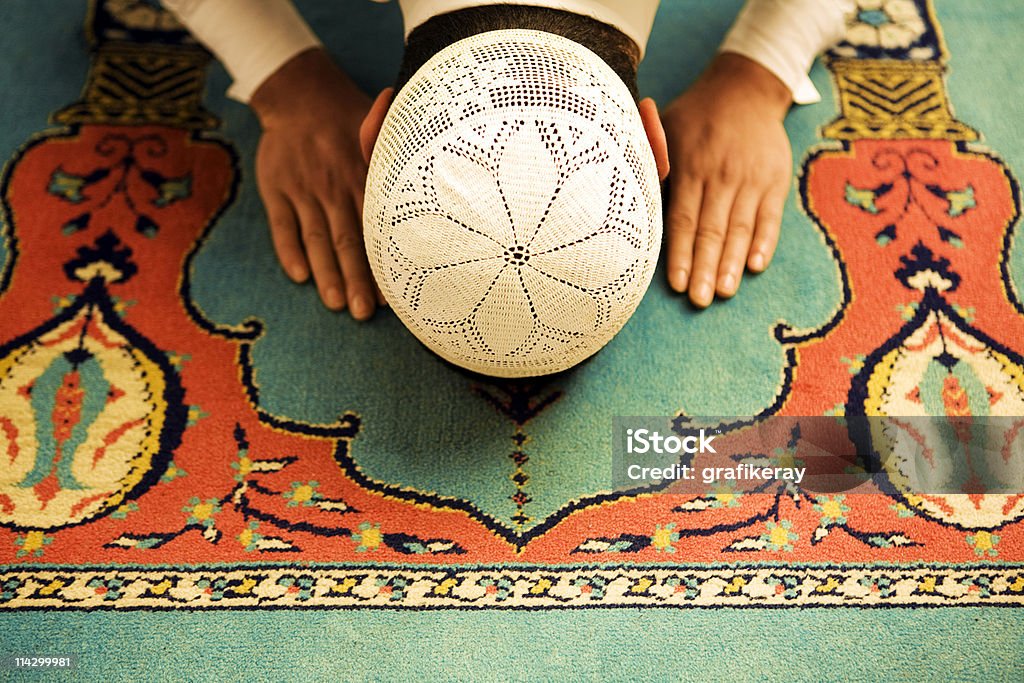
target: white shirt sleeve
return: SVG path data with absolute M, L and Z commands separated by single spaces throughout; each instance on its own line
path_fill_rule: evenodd
M 319 46 L 320 42 L 289 0 L 161 0 L 162 4 L 176 15 L 183 25 L 222 62 L 234 81 L 227 94 L 238 101 L 248 102 L 252 95 L 265 80 L 293 56 L 311 47 Z M 492 0 L 504 2 L 552 7 L 591 16 L 618 27 L 637 42 L 642 54 L 645 48 L 659 0 Z M 464 8 L 490 4 L 489 0 L 402 0 L 401 6 L 405 21 L 406 36 L 417 26 L 435 15 Z
M 847 17 L 856 9 L 856 0 L 748 0 L 718 51 L 736 53 L 756 61 L 777 76 L 791 91 L 795 104 L 806 104 L 820 101 L 821 97 L 807 74 L 817 54 L 844 38 Z
M 245 103 L 265 80 L 293 56 L 321 43 L 289 0 L 162 0 L 163 4 L 223 63 L 234 81 L 227 94 Z M 845 15 L 855 10 L 855 0 L 749 0 L 721 45 L 720 51 L 737 53 L 753 59 L 773 72 L 790 89 L 797 104 L 820 101 L 820 96 L 807 74 L 816 55 L 842 38 L 845 28 Z M 407 2 L 409 6 L 428 3 Z
M 222 62 L 234 81 L 228 92 L 229 97 L 247 103 L 254 92 L 266 79 L 291 58 L 306 49 L 320 45 L 319 40 L 299 14 L 290 0 L 162 0 L 162 4 L 176 15 L 181 23 Z

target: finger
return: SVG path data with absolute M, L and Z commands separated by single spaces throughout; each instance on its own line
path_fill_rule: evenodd
M 333 310 L 341 310 L 345 307 L 346 299 L 342 278 L 331 242 L 330 232 L 321 206 L 313 198 L 304 198 L 295 202 L 296 209 L 301 225 L 301 233 L 305 249 L 321 299 L 327 307 Z
M 370 161 L 375 143 L 393 97 L 394 89 L 389 87 L 380 92 L 362 122 L 359 132 L 360 148 L 364 162 L 368 165 Z
M 367 195 L 363 185 L 356 185 L 352 194 L 356 209 L 356 213 L 358 218 L 358 224 L 359 233 L 362 234 L 362 203 Z M 370 273 L 374 288 L 374 298 L 377 302 L 377 306 L 387 306 L 387 300 L 373 275 L 373 270 L 371 269 Z M 362 245 L 362 253 L 366 254 L 366 240 Z
M 375 306 L 376 296 L 373 279 L 367 259 L 355 201 L 351 201 L 340 205 L 331 205 L 327 209 L 332 237 L 332 245 L 336 259 L 341 268 L 349 310 L 356 320 L 365 320 L 372 316 Z
M 711 182 L 705 185 L 697 233 L 694 243 L 694 262 L 689 291 L 691 303 L 700 307 L 707 307 L 713 300 L 721 257 L 736 189 L 734 185 L 726 185 L 720 182 Z
M 309 277 L 309 266 L 304 252 L 294 211 L 286 196 L 278 192 L 269 190 L 265 191 L 261 189 L 261 194 L 267 216 L 274 248 L 281 266 L 289 277 L 297 283 L 305 282 Z
M 727 298 L 733 296 L 738 290 L 752 242 L 757 211 L 762 196 L 759 191 L 745 187 L 739 190 L 734 200 L 729 220 L 729 226 L 718 270 L 716 291 L 718 295 Z
M 659 179 L 664 182 L 670 171 L 670 162 L 668 152 L 668 147 L 664 127 L 659 116 L 657 105 L 653 98 L 648 97 L 638 102 L 638 109 L 655 161 Z
M 352 200 L 355 213 L 354 214 L 356 220 L 357 228 L 362 232 L 362 216 L 365 197 L 365 188 L 367 180 L 368 167 L 361 167 L 357 177 L 357 181 L 353 182 L 352 195 Z
M 760 272 L 766 269 L 771 261 L 777 245 L 781 229 L 781 222 L 786 197 L 788 193 L 788 183 L 784 183 L 772 189 L 763 197 L 757 213 L 755 230 L 748 260 L 748 265 L 753 272 Z
M 669 200 L 667 228 L 668 237 L 667 254 L 667 267 L 669 283 L 673 290 L 681 293 L 687 290 L 692 270 L 693 249 L 703 192 L 703 183 L 698 179 L 685 174 L 671 181 Z

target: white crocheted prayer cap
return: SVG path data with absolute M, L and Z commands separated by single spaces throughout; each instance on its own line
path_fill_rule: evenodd
M 655 163 L 635 101 L 620 78 L 595 53 L 559 35 L 533 30 L 502 30 L 475 35 L 445 48 L 426 63 L 399 92 L 389 110 L 372 154 L 364 203 L 364 235 L 370 266 L 391 308 L 414 335 L 438 355 L 464 368 L 492 376 L 515 377 L 543 375 L 570 368 L 598 351 L 622 328 L 642 299 L 655 269 L 662 233 L 660 185 Z

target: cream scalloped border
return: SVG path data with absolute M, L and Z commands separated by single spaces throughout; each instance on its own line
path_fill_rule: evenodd
M 479 566 L 438 568 L 353 566 L 297 566 L 172 568 L 4 568 L 0 574 L 0 610 L 51 609 L 149 609 L 414 608 L 484 608 L 545 609 L 600 607 L 819 607 L 1024 606 L 1024 565 L 975 565 L 853 566 L 804 565 L 696 567 L 619 566 L 492 568 Z

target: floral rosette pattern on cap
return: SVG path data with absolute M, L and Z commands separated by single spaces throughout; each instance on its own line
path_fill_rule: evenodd
M 639 304 L 653 274 L 661 239 L 661 206 L 657 171 L 634 100 L 616 74 L 594 54 L 565 38 L 535 31 L 503 31 L 477 35 L 447 48 L 425 65 L 401 91 L 389 111 L 371 161 L 364 219 L 367 250 L 377 281 L 396 314 L 420 340 L 445 359 L 472 370 L 498 376 L 544 375 L 569 368 L 596 352 L 618 332 Z

